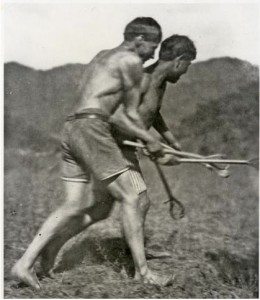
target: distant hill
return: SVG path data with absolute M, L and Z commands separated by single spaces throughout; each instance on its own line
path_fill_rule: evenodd
M 53 145 L 53 141 L 60 132 L 64 119 L 74 104 L 78 96 L 78 85 L 85 66 L 78 64 L 68 65 L 56 68 L 46 71 L 37 71 L 26 67 L 16 63 L 6 63 L 4 69 L 4 79 L 5 139 L 5 145 L 9 147 L 31 147 L 37 150 Z
M 233 58 L 223 57 L 193 64 L 186 75 L 182 77 L 176 85 L 169 85 L 165 98 L 162 111 L 171 126 L 172 129 L 182 141 L 186 147 L 192 151 L 211 153 L 215 151 L 226 153 L 232 155 L 257 155 L 259 151 L 258 148 L 259 126 L 259 69 L 248 62 Z
M 247 62 L 234 58 L 225 57 L 221 58 L 216 58 L 201 62 L 192 64 L 189 69 L 187 74 L 183 75 L 177 84 L 172 85 L 168 84 L 168 89 L 164 98 L 169 99 L 164 107 L 164 115 L 174 116 L 177 115 L 177 121 L 180 121 L 184 117 L 195 111 L 197 104 L 208 103 L 212 100 L 217 100 L 221 102 L 228 94 L 237 93 L 243 88 L 253 83 L 258 83 L 259 77 L 259 71 L 258 67 L 254 66 Z
M 258 67 L 254 66 L 247 62 L 228 57 L 223 57 L 193 64 L 190 68 L 188 73 L 183 76 L 177 84 L 168 86 L 162 111 L 169 125 L 190 150 L 209 151 L 220 145 L 221 150 L 227 150 L 225 143 L 234 147 L 242 141 L 248 143 L 247 147 L 243 146 L 241 152 L 252 149 L 257 152 L 258 142 L 258 99 L 259 84 Z M 46 71 L 37 71 L 15 63 L 8 63 L 4 65 L 5 125 L 5 147 L 19 148 L 30 148 L 38 151 L 47 149 L 57 145 L 59 135 L 64 119 L 70 111 L 78 97 L 78 84 L 86 65 L 72 64 L 63 66 Z

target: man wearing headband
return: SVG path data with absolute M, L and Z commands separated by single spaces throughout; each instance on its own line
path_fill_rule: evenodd
M 180 150 L 179 144 L 167 126 L 160 113 L 163 97 L 168 83 L 176 83 L 182 75 L 186 73 L 191 63 L 196 57 L 196 49 L 193 43 L 188 37 L 179 35 L 173 35 L 162 42 L 158 61 L 144 70 L 144 74 L 141 86 L 141 102 L 138 108 L 138 112 L 141 117 L 145 127 L 148 129 L 153 126 L 170 146 L 176 149 Z M 142 228 L 144 228 L 145 218 L 150 206 L 150 200 L 147 194 L 147 189 L 134 148 L 122 145 L 124 140 L 133 140 L 133 132 L 126 131 L 125 128 L 130 128 L 128 120 L 123 113 L 122 104 L 117 110 L 111 119 L 113 126 L 113 135 L 119 145 L 125 159 L 130 167 L 129 170 L 131 181 L 139 195 L 139 212 L 141 216 Z M 89 226 L 91 224 L 87 218 L 85 220 L 71 223 L 67 229 L 66 233 L 61 234 L 44 252 L 44 260 L 46 271 L 52 273 L 50 270 L 53 266 L 55 257 L 62 246 L 66 241 Z M 156 285 L 163 286 L 171 283 L 171 277 L 157 274 L 149 270 L 149 280 L 145 277 L 143 282 L 148 282 Z M 157 159 L 158 162 L 165 165 L 175 165 L 176 161 L 173 156 L 165 154 L 162 158 Z M 94 192 L 95 197 L 99 197 L 96 201 L 103 202 L 108 205 L 108 211 L 110 210 L 109 201 L 109 196 L 104 190 L 102 194 Z M 170 254 L 165 251 L 155 251 L 148 248 L 145 255 L 152 257 L 162 257 Z M 100 214 L 105 213 L 106 210 L 103 204 Z M 98 185 L 94 184 L 94 188 L 98 189 Z M 140 279 L 139 273 L 135 278 Z
M 140 118 L 137 110 L 140 100 L 140 86 L 143 74 L 142 63 L 152 57 L 156 48 L 161 40 L 162 35 L 160 26 L 154 19 L 141 17 L 134 20 L 126 26 L 123 43 L 116 48 L 102 51 L 88 64 L 81 80 L 81 96 L 72 115 L 68 116 L 63 129 L 62 148 L 63 153 L 62 168 L 62 177 L 65 187 L 65 202 L 54 212 L 46 220 L 25 252 L 12 269 L 13 276 L 35 288 L 40 290 L 40 284 L 34 270 L 34 264 L 45 248 L 71 222 L 77 219 L 83 223 L 90 225 L 107 217 L 114 200 L 121 202 L 122 223 L 124 235 L 131 252 L 135 266 L 136 278 L 152 281 L 152 276 L 147 264 L 144 251 L 144 241 L 142 225 L 142 218 L 139 211 L 139 196 L 129 173 L 129 165 L 115 141 L 111 133 L 111 127 L 109 120 L 121 103 L 123 107 L 123 113 L 129 122 L 134 137 L 143 141 L 152 155 L 157 156 L 162 155 L 162 148 L 158 140 L 149 134 Z M 107 190 L 110 196 L 103 201 L 102 196 Z

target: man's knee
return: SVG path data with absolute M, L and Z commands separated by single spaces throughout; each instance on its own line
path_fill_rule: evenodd
M 121 202 L 123 204 L 130 206 L 137 206 L 139 201 L 139 197 L 138 193 L 135 188 L 131 183 L 131 177 L 129 173 L 129 171 L 127 171 L 117 176 L 119 177 L 112 178 L 108 184 L 107 182 L 107 187 L 110 193 L 116 200 Z
M 140 208 L 141 210 L 140 201 L 140 195 L 138 195 L 138 193 L 134 191 L 130 192 L 126 195 L 125 196 L 122 200 L 122 204 L 129 207 L 134 208 L 139 210 Z

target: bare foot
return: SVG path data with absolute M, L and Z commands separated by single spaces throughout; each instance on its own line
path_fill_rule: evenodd
M 29 269 L 24 267 L 20 261 L 18 261 L 14 266 L 11 271 L 12 276 L 16 279 L 17 279 L 26 284 L 40 291 L 41 287 L 37 277 L 34 269 L 32 268 Z
M 172 285 L 175 278 L 175 275 L 173 275 L 167 276 L 158 274 L 149 270 L 148 271 L 144 276 L 139 275 L 141 274 L 136 274 L 134 279 L 141 280 L 146 284 L 150 284 L 155 285 L 160 287 L 164 287 Z

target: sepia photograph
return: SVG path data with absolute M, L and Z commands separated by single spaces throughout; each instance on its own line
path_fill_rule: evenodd
M 104 298 L 159 299 L 257 299 L 259 295 L 259 64 L 260 43 L 259 1 L 164 1 L 144 0 L 140 1 L 5 0 L 1 2 L 3 93 L 3 236 L 3 297 L 7 299 L 100 299 Z

